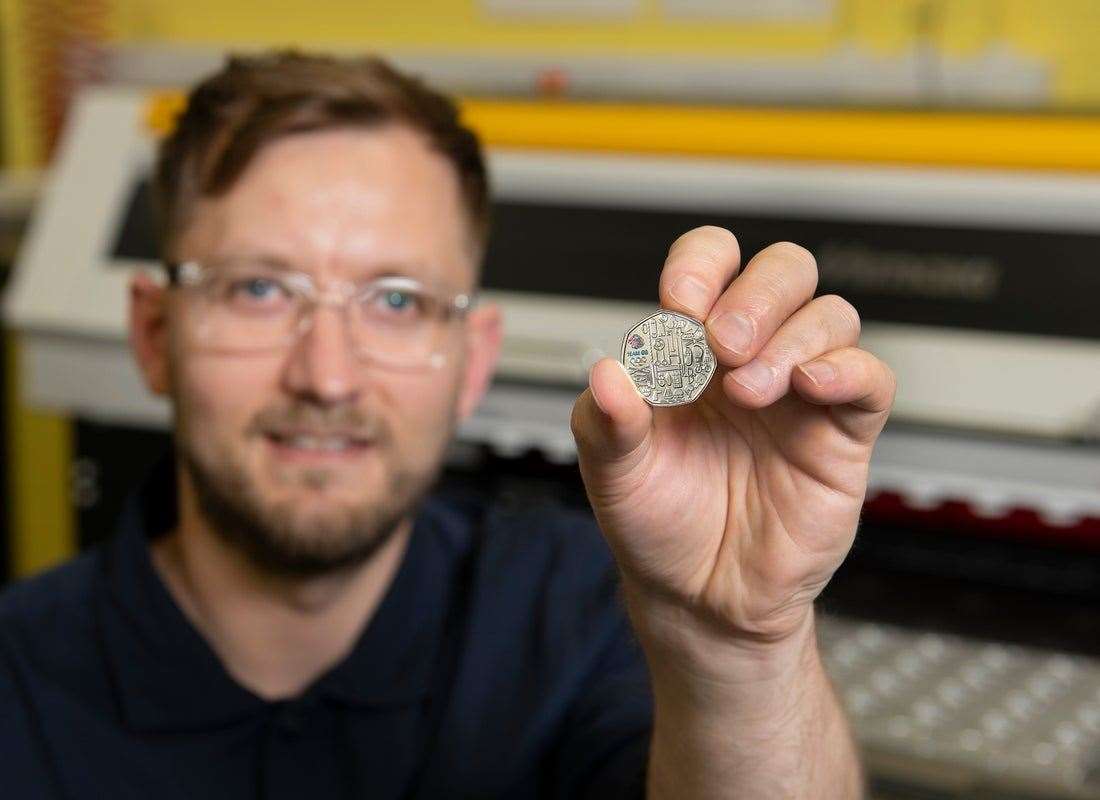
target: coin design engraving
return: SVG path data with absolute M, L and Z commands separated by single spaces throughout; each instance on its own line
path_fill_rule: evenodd
M 709 383 L 716 369 L 716 360 L 706 341 L 706 333 L 702 323 L 675 312 L 661 310 L 643 320 L 624 335 L 621 360 L 638 391 L 647 402 L 655 406 L 672 406 L 690 403 L 697 399 Z

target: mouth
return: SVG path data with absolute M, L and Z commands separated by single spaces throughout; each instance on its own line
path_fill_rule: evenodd
M 359 434 L 334 432 L 292 431 L 266 431 L 264 437 L 274 451 L 276 456 L 282 460 L 309 463 L 346 461 L 360 457 L 372 448 L 372 440 Z

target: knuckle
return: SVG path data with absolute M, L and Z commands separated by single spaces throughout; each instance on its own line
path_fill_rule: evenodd
M 787 241 L 781 241 L 771 245 L 767 250 L 776 255 L 781 256 L 793 262 L 813 276 L 816 285 L 818 270 L 816 259 L 808 249 L 795 243 Z
M 726 248 L 739 246 L 736 236 L 729 230 L 720 226 L 706 225 L 695 229 L 701 236 L 706 236 L 708 240 L 712 241 L 715 246 Z
M 809 356 L 817 352 L 820 348 L 822 337 L 820 332 L 803 331 L 795 335 L 781 345 L 770 355 L 772 360 L 782 364 L 794 364 L 802 362 Z
M 720 263 L 725 261 L 729 258 L 730 254 L 739 252 L 737 240 L 733 233 L 726 229 L 716 226 L 708 225 L 695 228 L 683 234 L 675 240 L 670 249 L 669 254 L 670 258 L 679 252 L 689 253 L 695 257 L 714 263 Z
M 897 393 L 898 385 L 898 381 L 896 373 L 888 364 L 880 360 L 883 374 L 889 388 L 888 396 L 890 404 L 892 405 Z
M 861 329 L 861 317 L 856 307 L 840 295 L 830 294 L 819 297 L 818 302 L 824 306 L 831 321 L 837 321 L 843 329 L 854 331 L 858 333 Z
M 762 312 L 781 304 L 790 290 L 789 283 L 782 274 L 771 272 L 763 272 L 758 274 L 758 281 L 755 292 L 759 298 L 757 304 Z

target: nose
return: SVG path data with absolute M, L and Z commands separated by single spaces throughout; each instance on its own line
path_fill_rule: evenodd
M 356 399 L 362 389 L 363 365 L 355 353 L 349 337 L 343 308 L 320 305 L 312 310 L 308 328 L 296 342 L 290 353 L 284 377 L 287 390 L 299 397 L 324 405 L 336 405 Z

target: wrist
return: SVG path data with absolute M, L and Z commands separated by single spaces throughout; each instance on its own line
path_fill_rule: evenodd
M 624 580 L 624 593 L 627 609 L 655 680 L 663 676 L 673 678 L 678 675 L 695 682 L 729 686 L 798 680 L 819 664 L 812 604 L 799 609 L 784 621 L 781 634 L 761 635 L 757 632 L 743 631 L 670 598 L 654 596 Z

